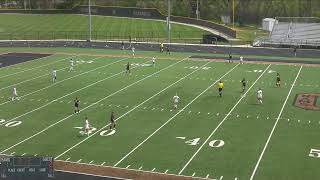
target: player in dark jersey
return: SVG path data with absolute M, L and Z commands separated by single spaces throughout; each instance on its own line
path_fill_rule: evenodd
M 293 51 L 295 58 L 297 55 L 297 49 L 298 48 L 294 47 Z
M 170 48 L 168 44 L 166 47 L 166 54 L 169 55 L 170 55 Z
M 79 113 L 80 112 L 79 107 L 80 100 L 76 97 L 76 99 L 74 101 L 75 113 Z
M 281 82 L 280 75 L 281 74 L 277 73 L 276 80 L 276 86 L 279 87 L 281 86 Z
M 110 119 L 111 123 L 110 124 L 110 129 L 114 129 L 116 127 L 115 118 L 114 112 L 112 111 Z
M 123 40 L 121 43 L 121 49 L 124 50 L 125 48 Z
M 230 64 L 232 61 L 232 56 L 230 52 L 229 55 L 229 60 L 228 58 Z
M 247 82 L 244 77 L 242 81 L 241 80 L 242 86 L 242 93 L 244 93 L 246 89 Z
M 130 74 L 131 73 L 130 68 L 130 63 L 128 62 L 126 66 L 126 74 Z

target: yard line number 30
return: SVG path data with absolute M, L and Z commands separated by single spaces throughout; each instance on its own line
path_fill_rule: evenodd
M 0 119 L 0 125 L 3 125 L 5 127 L 14 127 L 19 125 L 22 124 L 22 121 L 7 121 L 4 119 Z

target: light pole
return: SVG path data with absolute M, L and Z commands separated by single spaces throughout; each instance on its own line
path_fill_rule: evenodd
M 93 40 L 92 39 L 91 36 L 92 38 L 92 26 L 91 22 L 92 24 L 91 15 L 91 0 L 89 0 L 88 3 L 88 9 L 89 23 L 89 41 Z
M 197 0 L 197 8 L 196 11 L 197 19 L 198 21 L 200 17 L 199 6 L 199 0 Z
M 235 21 L 235 0 L 233 0 L 232 8 L 233 12 L 232 15 L 233 13 L 233 27 L 234 29 Z
M 167 25 L 168 39 L 169 46 L 171 43 L 171 27 L 170 23 L 171 9 L 171 0 L 168 0 L 168 10 Z

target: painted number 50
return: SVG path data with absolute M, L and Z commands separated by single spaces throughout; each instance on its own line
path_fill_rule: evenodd
M 309 157 L 320 158 L 320 150 L 316 149 L 311 149 L 309 155 Z

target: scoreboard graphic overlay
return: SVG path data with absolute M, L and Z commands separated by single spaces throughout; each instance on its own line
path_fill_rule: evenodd
M 0 178 L 14 177 L 19 176 L 26 176 L 31 177 L 29 176 L 46 177 L 54 177 L 54 170 L 53 166 L 54 162 L 54 158 L 52 157 L 39 157 L 29 156 L 31 157 L 25 156 L 13 156 L 11 157 L 0 157 Z

